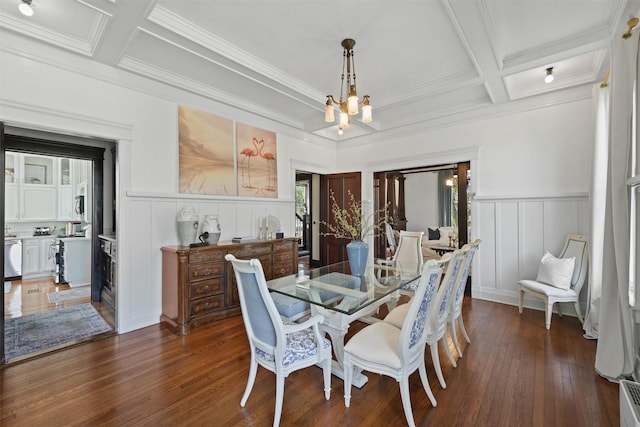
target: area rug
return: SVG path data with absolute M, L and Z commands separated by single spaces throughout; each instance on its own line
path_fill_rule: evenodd
M 10 293 L 12 284 L 11 281 L 5 281 L 4 284 L 4 293 Z
M 5 319 L 5 336 L 4 340 L 5 352 L 5 359 L 14 359 L 29 354 L 38 352 L 42 350 L 68 344 L 102 333 L 111 331 L 111 328 L 91 304 L 87 303 L 47 312 Z
M 82 287 L 74 288 L 68 290 L 64 290 L 55 292 L 51 292 L 46 295 L 50 303 L 58 303 L 74 299 L 89 297 L 91 292 L 90 286 L 86 286 Z

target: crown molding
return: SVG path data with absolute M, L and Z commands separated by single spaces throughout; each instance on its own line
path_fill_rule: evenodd
M 148 16 L 148 20 L 172 32 L 236 63 L 256 72 L 260 70 L 259 74 L 263 76 L 312 99 L 324 99 L 325 94 L 300 81 L 232 44 L 212 34 L 196 24 L 181 17 L 161 6 L 156 5 Z M 237 71 L 230 68 L 230 71 Z M 266 83 L 261 81 L 262 85 Z
M 584 85 L 564 90 L 519 100 L 515 100 L 507 104 L 490 105 L 483 108 L 475 108 L 461 113 L 448 115 L 399 128 L 386 129 L 376 134 L 345 140 L 338 145 L 338 150 L 353 148 L 360 146 L 387 142 L 392 139 L 418 134 L 441 128 L 449 127 L 489 118 L 504 117 L 532 110 L 592 99 L 593 94 L 591 85 Z
M 119 63 L 119 67 L 126 70 L 193 93 L 238 108 L 251 112 L 292 127 L 301 128 L 303 123 L 292 120 L 286 116 L 280 115 L 271 110 L 264 109 L 259 105 L 231 95 L 231 94 L 197 82 L 184 76 L 164 70 L 129 56 L 125 56 Z
M 59 32 L 49 30 L 28 20 L 18 19 L 6 13 L 0 12 L 0 27 L 4 27 L 28 37 L 31 37 L 56 46 L 60 48 L 72 51 L 87 56 L 91 56 L 104 32 L 107 25 L 111 17 L 98 12 L 92 25 L 91 30 L 86 39 L 81 39 L 69 36 Z

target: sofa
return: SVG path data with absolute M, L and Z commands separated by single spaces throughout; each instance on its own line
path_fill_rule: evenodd
M 440 259 L 441 257 L 431 246 L 449 246 L 451 242 L 449 238 L 454 231 L 454 227 L 429 227 L 425 233 L 421 245 L 422 255 L 425 262 L 431 259 Z

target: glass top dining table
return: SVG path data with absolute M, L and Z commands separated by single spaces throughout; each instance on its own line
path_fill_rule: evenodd
M 404 286 L 419 279 L 423 264 L 394 263 L 384 260 L 373 260 L 367 265 L 363 276 L 352 276 L 348 261 L 338 263 L 299 272 L 298 274 L 270 280 L 266 283 L 272 293 L 279 293 L 309 303 L 311 315 L 322 315 L 323 319 L 319 328 L 330 335 L 336 360 L 332 361 L 332 372 L 340 378 L 344 379 L 344 366 L 343 361 L 344 341 L 350 325 L 355 320 L 370 322 L 381 321 L 373 316 L 381 305 L 387 303 L 395 305 L 398 295 L 397 291 Z M 369 379 L 358 369 L 354 369 L 352 376 L 352 384 L 357 387 L 363 387 Z
M 389 261 L 376 259 L 367 264 L 364 276 L 352 276 L 348 261 L 341 262 L 308 270 L 301 270 L 298 274 L 270 280 L 266 283 L 271 291 L 286 295 L 335 312 L 352 315 L 371 305 L 375 305 L 401 288 L 419 278 L 421 273 L 422 264 L 405 263 L 389 263 Z

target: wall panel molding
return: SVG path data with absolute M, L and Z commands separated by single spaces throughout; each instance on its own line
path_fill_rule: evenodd
M 472 281 L 472 297 L 512 305 L 518 305 L 519 279 L 535 279 L 540 259 L 546 250 L 557 255 L 562 248 L 568 233 L 587 234 L 589 225 L 589 199 L 587 194 L 573 194 L 526 197 L 486 197 L 474 199 L 472 206 L 472 239 L 482 239 L 482 243 L 474 261 Z M 544 310 L 542 302 L 533 298 L 525 297 L 525 307 Z M 582 288 L 581 299 L 583 306 L 587 295 L 588 284 Z M 563 313 L 576 314 L 566 303 L 563 307 Z

